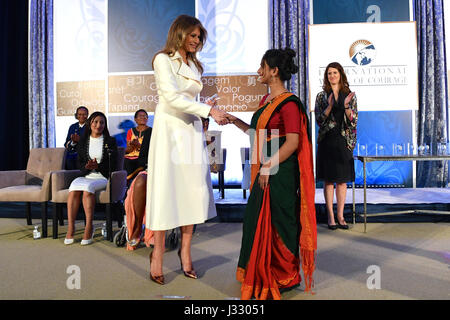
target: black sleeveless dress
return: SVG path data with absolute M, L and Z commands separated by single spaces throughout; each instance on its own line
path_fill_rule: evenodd
M 344 106 L 345 94 L 341 93 L 340 92 L 337 103 L 335 99 L 334 102 L 332 112 L 338 126 L 327 132 L 325 137 L 318 144 L 316 163 L 316 176 L 317 180 L 328 182 L 341 183 L 351 182 L 355 180 L 355 174 L 353 154 L 347 147 L 345 138 L 341 135 L 340 130 L 345 114 Z

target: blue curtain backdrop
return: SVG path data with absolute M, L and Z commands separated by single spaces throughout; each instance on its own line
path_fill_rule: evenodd
M 53 57 L 53 0 L 30 0 L 30 37 L 29 60 L 29 126 L 30 148 L 42 148 L 55 146 L 55 127 L 54 104 Z
M 425 144 L 431 145 L 432 152 L 436 154 L 438 142 L 439 143 L 448 141 L 448 109 L 446 53 L 445 48 L 444 19 L 443 0 L 419 0 L 415 2 L 415 16 L 417 25 L 418 47 L 419 81 L 419 95 L 418 132 L 418 145 Z M 446 187 L 449 181 L 448 172 L 448 161 L 417 162 L 417 187 Z
M 293 49 L 297 52 L 297 64 L 299 67 L 298 75 L 294 75 L 288 83 L 287 89 L 296 94 L 309 110 L 309 99 L 308 76 L 307 72 L 308 68 L 308 35 L 309 13 L 310 9 L 308 0 L 269 0 L 269 24 L 270 28 L 269 37 L 269 44 L 271 48 L 282 48 L 289 47 Z

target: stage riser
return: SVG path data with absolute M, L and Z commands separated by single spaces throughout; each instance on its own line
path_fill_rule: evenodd
M 367 204 L 368 219 L 367 222 L 381 223 L 422 222 L 450 222 L 450 215 L 420 214 L 422 213 L 384 216 L 374 217 L 370 217 L 370 213 L 406 210 L 427 210 L 450 211 L 450 204 L 425 204 L 421 205 L 389 204 Z M 216 204 L 217 216 L 207 222 L 234 222 L 241 223 L 243 220 L 246 204 Z M 12 202 L 10 203 L 0 203 L 0 218 L 26 218 L 25 203 L 18 203 Z M 316 204 L 316 219 L 319 224 L 327 223 L 327 214 L 325 204 Z M 344 217 L 346 221 L 351 223 L 353 220 L 353 213 L 352 204 L 346 204 L 344 210 Z M 41 208 L 40 204 L 31 204 L 31 211 L 32 219 L 41 219 Z M 94 220 L 105 220 L 105 215 L 104 206 L 97 205 L 94 215 Z M 356 204 L 356 223 L 363 222 L 362 216 L 364 208 L 362 204 Z M 84 220 L 83 214 L 81 208 L 76 220 Z M 63 216 L 67 222 L 67 215 L 66 208 L 63 208 Z M 51 206 L 48 210 L 48 215 L 51 216 Z M 334 205 L 334 211 L 336 214 L 336 205 Z

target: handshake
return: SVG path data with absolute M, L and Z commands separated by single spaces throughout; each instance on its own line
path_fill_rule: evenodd
M 218 109 L 214 107 L 212 107 L 209 115 L 220 125 L 222 125 L 231 124 L 235 122 L 237 118 L 234 116 Z
M 222 125 L 231 124 L 235 122 L 237 118 L 232 115 L 220 110 L 216 108 L 216 105 L 218 98 L 217 94 L 214 94 L 213 96 L 208 99 L 204 102 L 212 107 L 210 110 L 209 116 L 210 116 L 220 125 Z

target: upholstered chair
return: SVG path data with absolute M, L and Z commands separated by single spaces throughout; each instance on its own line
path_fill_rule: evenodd
M 26 202 L 26 217 L 28 226 L 32 224 L 31 213 L 31 203 L 36 202 L 41 203 L 42 237 L 47 237 L 47 203 L 50 199 L 51 192 L 51 176 L 53 171 L 57 171 L 63 169 L 65 165 L 65 148 L 36 148 L 30 150 L 30 154 L 28 160 L 26 170 L 0 171 L 0 201 L 9 202 Z

